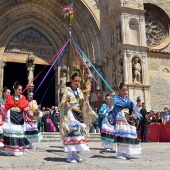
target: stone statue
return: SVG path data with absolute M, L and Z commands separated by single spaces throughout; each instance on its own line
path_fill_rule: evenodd
M 86 86 L 89 90 L 90 92 L 91 90 L 91 84 L 92 78 L 92 74 L 88 72 L 86 75 Z
M 97 90 L 101 90 L 102 88 L 102 80 L 98 74 L 96 78 L 97 82 Z M 103 78 L 103 74 L 100 67 L 99 66 L 98 71 Z
M 66 74 L 64 71 L 62 77 L 60 77 L 60 83 L 59 87 L 60 91 L 60 96 L 62 99 L 62 96 L 64 92 L 66 85 L 66 78 L 67 80 Z
M 34 69 L 35 65 L 32 63 L 30 61 L 27 65 L 28 81 L 28 84 L 33 80 L 34 76 Z
M 135 84 L 141 84 L 141 66 L 140 59 L 138 57 L 134 57 L 132 61 L 132 65 L 133 69 L 132 68 L 133 72 L 133 79 Z

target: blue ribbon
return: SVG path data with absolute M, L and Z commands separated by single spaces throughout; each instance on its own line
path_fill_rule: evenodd
M 34 94 L 34 96 L 42 84 L 43 82 L 46 78 L 49 73 L 58 59 L 63 51 L 67 45 L 69 41 L 69 39 L 64 46 L 63 47 L 63 48 L 57 56 L 50 68 L 41 82 L 37 88 Z
M 45 92 L 41 100 L 40 104 L 40 106 L 42 102 L 50 86 L 52 82 L 55 77 L 56 73 L 58 72 L 58 68 L 60 65 L 64 57 L 64 53 L 65 54 L 69 44 L 68 43 L 64 50 L 63 54 L 60 60 L 58 65 L 57 66 L 54 74 Z
M 95 71 L 103 81 L 107 87 L 108 87 L 111 92 L 115 92 L 113 90 L 106 81 L 103 77 L 98 71 L 95 67 L 91 62 L 87 56 L 86 55 L 77 44 L 73 38 L 71 36 L 71 38 L 73 42 L 79 50 L 81 52 L 85 58 L 90 64 Z

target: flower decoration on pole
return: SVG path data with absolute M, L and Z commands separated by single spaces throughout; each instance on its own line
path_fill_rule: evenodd
M 73 18 L 75 13 L 75 11 L 73 9 L 73 5 L 72 4 L 70 5 L 65 6 L 63 10 L 64 14 L 64 18 L 67 18 L 69 21 L 70 23 Z

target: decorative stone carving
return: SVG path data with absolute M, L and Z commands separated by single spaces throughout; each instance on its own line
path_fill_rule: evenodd
M 139 58 L 140 57 L 135 56 L 132 60 L 132 65 L 133 79 L 134 84 L 138 84 L 141 85 L 141 62 Z
M 99 75 L 96 76 L 97 84 L 97 90 L 102 90 L 102 80 Z M 99 66 L 98 71 L 103 78 L 103 73 L 100 67 Z
M 169 73 L 169 70 L 166 68 L 165 67 L 162 71 L 162 72 L 167 73 Z
M 7 64 L 6 62 L 2 62 L 2 66 L 3 70 L 4 68 Z
M 27 67 L 28 75 L 28 80 L 29 84 L 33 79 L 34 77 L 33 73 L 34 75 L 34 69 L 35 65 L 33 64 Z
M 116 30 L 116 46 L 117 48 L 119 44 L 120 45 L 122 43 L 121 32 L 121 25 L 119 25 L 121 24 L 117 25 Z
M 124 78 L 123 80 L 123 59 L 121 59 L 123 58 L 119 59 L 116 70 L 116 81 L 117 87 L 120 82 L 123 82 Z
M 111 48 L 113 48 L 114 50 L 115 46 L 115 39 L 114 30 L 112 31 L 111 42 Z
M 40 56 L 45 58 L 49 58 L 53 56 L 54 55 L 54 51 L 52 46 L 50 42 L 46 39 L 46 37 L 36 30 L 32 28 L 31 28 L 24 30 L 16 34 L 9 42 L 5 50 L 6 52 L 19 53 L 30 53 L 30 52 L 37 56 Z
M 159 18 L 158 16 L 160 15 L 155 13 L 157 12 L 151 12 L 147 11 L 145 14 L 145 20 L 146 36 L 146 40 L 147 46 L 152 47 L 158 46 L 162 43 L 163 43 L 166 37 L 167 37 L 167 33 L 168 31 L 166 27 L 166 22 L 163 17 L 161 19 L 161 15 Z
M 62 77 L 60 77 L 59 90 L 60 95 L 60 99 L 61 101 L 64 91 L 64 90 L 66 86 L 67 77 L 66 76 L 66 72 L 62 72 Z
M 138 9 L 143 7 L 142 3 L 138 2 L 141 0 L 134 0 L 130 1 L 128 0 L 124 0 L 122 5 L 125 7 L 133 8 L 137 8 Z
M 28 85 L 34 78 L 34 71 L 35 65 L 33 64 L 34 60 L 34 56 L 33 55 L 29 55 L 27 60 L 26 63 L 27 71 L 28 81 Z M 33 83 L 30 84 L 33 85 Z
M 91 72 L 90 74 L 88 70 L 88 73 L 86 75 L 86 87 L 90 92 L 91 90 L 91 86 L 92 76 Z
M 98 0 L 90 0 L 90 1 L 94 7 L 95 9 L 99 9 L 98 4 Z
M 116 65 L 114 61 L 113 60 L 112 66 L 113 64 L 112 69 L 112 77 L 111 81 L 112 79 L 111 83 L 111 87 L 115 90 L 117 89 L 116 74 Z

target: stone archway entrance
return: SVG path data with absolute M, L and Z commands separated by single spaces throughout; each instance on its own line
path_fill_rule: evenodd
M 7 62 L 5 67 L 4 68 L 4 77 L 3 86 L 4 86 L 8 87 L 11 91 L 13 94 L 13 85 L 15 81 L 19 81 L 20 83 L 23 87 L 24 89 L 27 84 L 27 71 L 26 67 L 24 63 L 17 63 L 11 62 Z M 26 94 L 25 92 L 24 95 Z
M 10 40 L 5 48 L 4 54 L 3 55 L 8 64 L 4 68 L 4 80 L 3 85 L 8 86 L 12 91 L 12 86 L 13 84 L 16 80 L 20 82 L 24 89 L 43 68 L 51 58 L 54 54 L 54 49 L 49 40 L 40 32 L 34 28 L 28 28 L 23 30 L 22 30 L 15 34 Z M 55 83 L 55 77 L 52 83 L 52 84 L 49 88 L 46 95 L 51 97 L 49 97 L 46 101 L 46 96 L 45 96 L 42 104 L 45 106 L 49 106 L 50 107 L 55 104 L 55 89 L 54 91 Z M 36 94 L 35 98 L 39 104 L 40 103 L 43 95 L 47 88 L 50 81 L 54 74 L 54 70 L 52 69 L 44 82 L 41 87 Z M 31 90 L 33 89 L 32 87 L 34 87 L 34 91 L 36 90 L 43 78 L 47 72 L 50 66 L 47 66 L 45 70 L 43 71 L 35 82 L 33 82 L 33 86 L 32 85 Z M 7 78 L 10 77 L 10 79 Z
M 69 37 L 68 30 L 68 22 L 64 19 L 63 12 L 63 7 L 69 4 L 68 0 L 58 1 L 49 0 L 45 2 L 39 1 L 35 1 L 19 0 L 11 2 L 12 1 L 5 0 L 2 5 L 2 9 L 0 12 L 1 16 L 0 21 L 0 75 L 2 78 L 0 81 L 0 88 L 5 84 L 3 81 L 4 71 L 4 67 L 3 63 L 9 62 L 22 63 L 26 64 L 30 54 L 34 59 L 32 64 L 35 65 L 34 72 L 34 77 L 36 74 L 36 67 L 42 65 L 46 65 L 56 52 L 65 44 Z M 98 8 L 93 5 L 94 3 L 83 0 L 77 1 L 74 5 L 75 9 L 78 9 L 74 18 L 72 25 L 72 35 L 76 41 L 80 46 L 91 61 L 99 61 L 103 59 L 104 53 L 104 49 L 103 43 L 102 34 L 100 30 L 100 13 Z M 62 74 L 59 67 L 59 73 L 55 77 L 55 102 L 57 105 L 59 101 L 58 99 L 60 79 Z
M 5 86 L 9 88 L 12 92 L 13 95 L 13 85 L 15 81 L 19 81 L 20 83 L 23 87 L 23 89 L 26 87 L 27 83 L 27 70 L 26 65 L 25 63 L 21 63 L 7 62 L 5 67 L 4 68 L 4 77 L 3 86 Z M 37 101 L 39 105 L 42 99 L 41 105 L 46 107 L 46 106 L 50 107 L 53 105 L 58 104 L 56 103 L 55 102 L 55 79 L 51 82 L 52 78 L 54 76 L 54 72 L 56 72 L 52 69 L 42 85 L 37 92 L 34 97 Z M 39 85 L 45 75 L 49 69 L 50 66 L 47 66 L 47 67 L 39 76 L 34 82 L 35 90 Z M 39 65 L 37 64 L 36 63 L 34 72 L 35 76 L 43 69 L 44 65 Z M 25 97 L 27 94 L 26 90 L 24 93 Z M 42 101 L 43 94 L 44 96 L 45 94 L 43 99 Z M 51 83 L 49 87 L 49 85 L 50 81 Z M 45 90 L 48 88 L 48 91 Z M 45 93 L 45 91 L 46 93 L 46 96 Z

